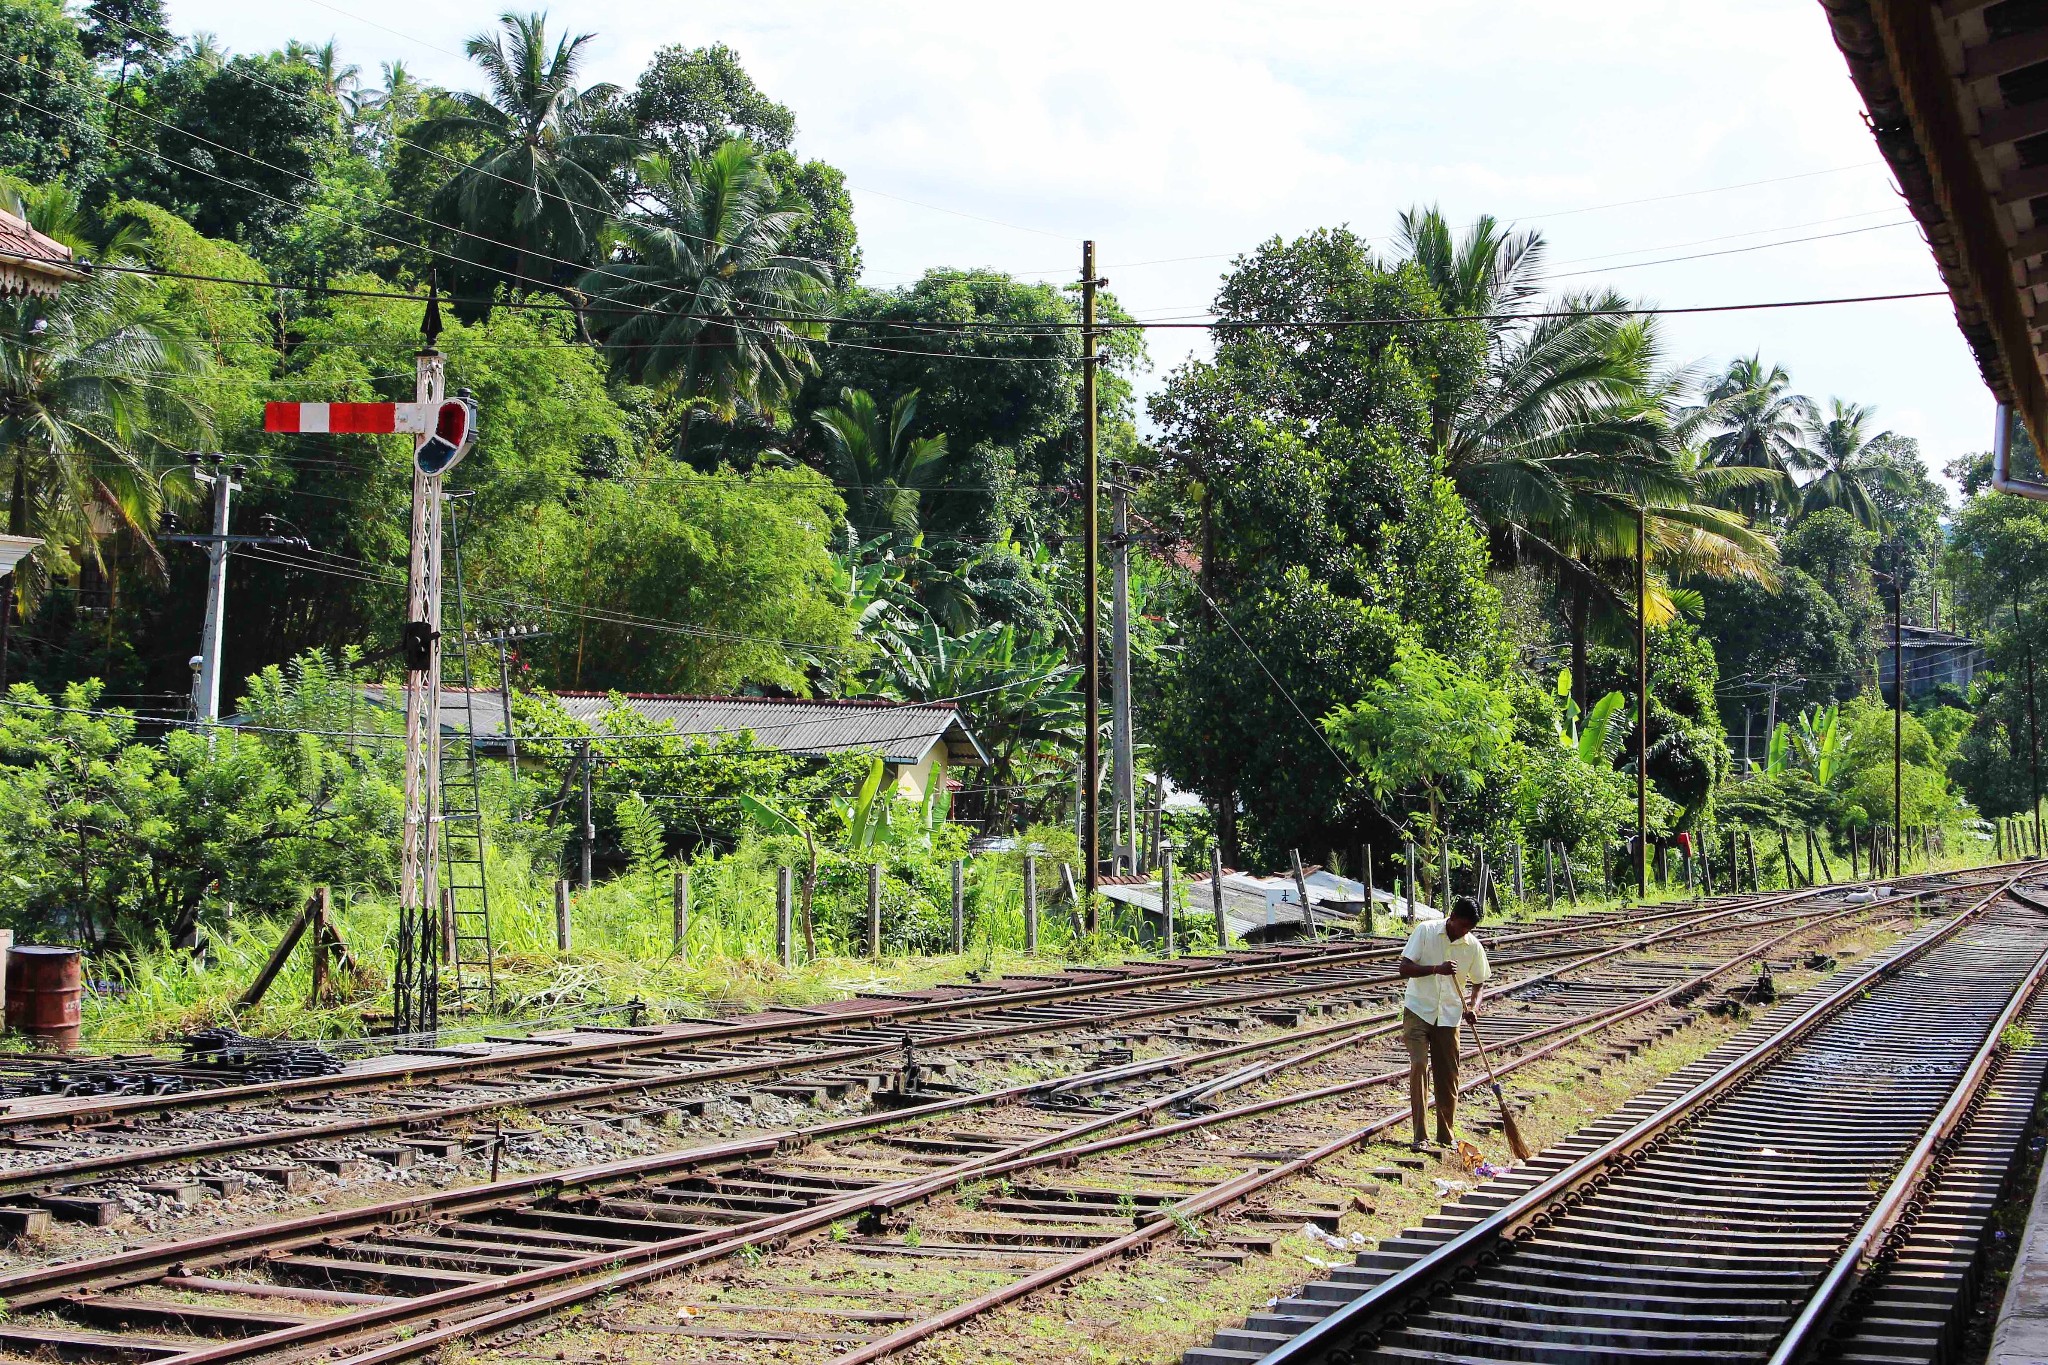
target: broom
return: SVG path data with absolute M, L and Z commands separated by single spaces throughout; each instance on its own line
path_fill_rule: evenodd
M 1483 1064 L 1487 1070 L 1487 1081 L 1497 1101 L 1501 1116 L 1504 1136 L 1511 1152 L 1517 1160 L 1526 1161 L 1533 1157 L 1534 1152 L 1521 1133 L 1507 1102 L 1486 1048 L 1480 1028 L 1475 1017 L 1473 1028 L 1473 1034 Z M 1462 990 L 1462 976 L 1454 976 Z

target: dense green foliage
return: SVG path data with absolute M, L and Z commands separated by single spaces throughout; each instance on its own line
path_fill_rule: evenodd
M 541 952 L 551 879 L 574 863 L 582 742 L 589 740 L 598 888 L 582 899 L 627 957 L 663 955 L 668 874 L 690 866 L 709 899 L 695 948 L 762 958 L 773 867 L 817 868 L 807 952 L 858 949 L 868 864 L 882 865 L 887 942 L 925 952 L 947 939 L 950 865 L 973 833 L 1017 837 L 1077 862 L 1082 629 L 1082 347 L 1074 288 L 941 264 L 894 289 L 862 283 L 860 239 L 844 174 L 800 152 L 797 111 L 757 85 L 729 46 L 662 47 L 630 87 L 587 83 L 591 35 L 518 13 L 469 38 L 470 88 L 433 88 L 386 61 L 373 87 L 332 43 L 241 55 L 168 32 L 159 0 L 0 0 L 0 193 L 104 269 L 49 300 L 0 302 L 0 486 L 11 531 L 44 538 L 0 602 L 0 809 L 10 861 L 0 920 L 101 945 L 183 940 L 208 925 L 228 953 L 259 940 L 225 921 L 287 909 L 315 879 L 363 893 L 363 924 L 387 924 L 395 773 L 385 686 L 397 674 L 412 482 L 407 439 L 264 434 L 266 400 L 410 400 L 429 293 L 439 294 L 447 386 L 476 398 L 482 428 L 449 488 L 445 683 L 514 689 L 523 767 L 484 763 L 488 866 Z M 1759 354 L 1707 374 L 1672 364 L 1657 321 L 1614 292 L 1549 293 L 1541 234 L 1415 208 L 1383 247 L 1346 227 L 1268 239 L 1234 260 L 1216 292 L 1213 350 L 1165 375 L 1140 422 L 1141 328 L 1103 334 L 1099 410 L 1105 475 L 1127 490 L 1139 777 L 1200 798 L 1161 817 L 1186 856 L 1266 869 L 1375 849 L 1380 886 L 1412 841 L 1430 868 L 1562 849 L 1589 890 L 1625 873 L 1640 758 L 1650 839 L 1722 848 L 1738 827 L 1836 846 L 1898 822 L 1960 839 L 2034 800 L 2034 657 L 2047 648 L 2048 508 L 1984 495 L 1980 456 L 1952 467 L 1968 498 L 1956 518 L 1916 447 L 1853 398 L 1814 402 Z M 870 751 L 790 755 L 758 735 L 683 739 L 619 703 L 587 728 L 551 692 L 771 694 L 955 704 L 983 754 L 920 804 L 896 799 Z M 269 728 L 202 735 L 182 724 L 203 595 L 201 556 L 161 535 L 204 514 L 189 450 L 232 451 L 236 526 L 304 540 L 237 551 L 229 580 L 227 706 Z M 1907 625 L 1961 624 L 1987 643 L 1992 667 L 1971 689 L 1913 700 L 1893 810 L 1890 719 L 1877 670 L 1895 602 Z M 972 921 L 990 951 L 1017 938 L 1022 852 L 976 857 Z M 1077 954 L 1104 946 L 1064 903 L 1048 939 Z M 1648 704 L 1636 686 L 1637 628 L 1647 639 Z

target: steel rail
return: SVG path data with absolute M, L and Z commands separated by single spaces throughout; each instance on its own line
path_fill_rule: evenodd
M 1136 1132 L 1086 1145 L 1013 1158 L 997 1152 L 933 1175 L 825 1202 L 813 1208 L 524 1272 L 484 1284 L 457 1287 L 397 1303 L 368 1307 L 339 1317 L 166 1357 L 159 1365 L 217 1365 L 296 1346 L 309 1348 L 349 1334 L 433 1314 L 442 1324 L 340 1359 L 340 1365 L 377 1365 L 418 1355 L 453 1341 L 508 1326 L 739 1253 L 744 1247 L 777 1244 L 867 1211 L 879 1195 L 908 1194 L 912 1185 L 927 1196 L 969 1179 L 1050 1164 L 1064 1165 L 1094 1153 L 1154 1142 L 1167 1137 L 1402 1079 L 1405 1069 Z M 1925 889 L 1845 908 L 1803 923 L 1647 999 L 1616 1006 L 1509 1040 L 1512 1046 L 1570 1029 L 1545 1055 L 1595 1031 L 1633 1017 L 1752 959 L 1788 939 L 1813 932 L 1833 920 L 1918 899 Z M 494 1299 L 510 1303 L 449 1323 L 450 1315 Z M 607 1272 L 552 1292 L 540 1292 L 545 1285 L 595 1271 Z M 1382 1127 L 1405 1116 L 1397 1113 L 1380 1122 Z M 619 1269 L 622 1259 L 641 1262 Z M 1060 1134 L 1052 1145 L 1072 1140 Z
M 1536 1223 L 1562 1213 L 1585 1186 L 1607 1183 L 1612 1169 L 1661 1141 L 1675 1126 L 1741 1083 L 1862 996 L 1873 985 L 1905 969 L 1979 917 L 2034 867 L 2012 875 L 2004 884 L 1917 941 L 1864 970 L 1671 1101 L 1390 1277 L 1260 1359 L 1259 1365 L 1300 1365 L 1304 1362 L 1347 1358 L 1355 1344 L 1368 1337 L 1375 1320 L 1398 1304 L 1424 1301 L 1436 1285 L 1494 1256 L 1501 1242 L 1533 1233 Z
M 127 1172 L 318 1141 L 359 1138 L 424 1129 L 515 1110 L 546 1112 L 628 1096 L 645 1096 L 676 1089 L 853 1066 L 901 1053 L 902 1044 L 890 1041 L 795 1057 L 769 1057 L 660 1076 L 624 1078 L 526 1095 L 494 1096 L 481 1100 L 374 1115 L 106 1153 L 0 1171 L 0 1194 L 18 1193 L 58 1183 L 74 1184 Z M 1168 1001 L 1086 1020 L 1043 1020 L 962 1031 L 949 1037 L 917 1039 L 916 1047 L 934 1051 L 1038 1033 L 1056 1033 L 1157 1017 L 1232 1009 L 1300 996 L 1350 991 L 1393 983 L 1400 978 L 1389 974 L 1339 983 L 1304 983 L 1206 1001 Z M 1684 917 L 1686 926 L 1781 907 L 1794 897 L 1783 896 L 1723 907 L 1694 908 L 1657 918 Z M 1514 958 L 1513 965 L 1582 955 L 1575 946 Z M 1126 1064 L 1133 1075 L 1171 1065 L 1171 1058 Z M 1096 1084 L 1098 1077 L 1073 1077 L 1061 1090 Z M 1816 898 L 1823 892 L 1811 889 L 1796 894 L 1799 900 Z M 1605 951 L 1629 951 L 1638 940 Z
M 1398 1110 L 1347 1132 L 1270 1170 L 1248 1172 L 1188 1198 L 1132 1232 L 915 1323 L 835 1358 L 831 1365 L 861 1365 L 887 1357 L 1000 1307 L 1114 1258 L 1122 1257 L 1183 1230 L 1185 1223 L 1303 1173 L 1325 1161 L 1359 1147 L 1408 1118 L 1406 1110 Z M 1568 1021 L 1503 1041 L 1500 1048 L 1519 1047 L 1562 1033 L 1542 1047 L 1501 1060 L 1495 1074 L 1511 1074 L 1601 1032 L 1704 988 L 1706 984 L 1785 943 L 1835 920 L 1866 911 L 1871 906 L 1859 905 L 1804 923 L 1721 962 L 1642 1001 L 1616 1006 L 1587 1020 Z M 1484 1076 L 1475 1075 L 1458 1086 L 1460 1095 L 1473 1094 L 1489 1083 Z M 1391 1081 L 1406 1080 L 1406 1067 L 1386 1074 Z M 1242 1115 L 1261 1112 L 1262 1106 L 1247 1106 Z M 1898 897 L 1879 903 L 1885 906 L 1910 897 Z
M 0 1273 L 0 1300 L 20 1308 L 82 1283 L 265 1247 L 285 1247 L 348 1229 L 476 1211 L 539 1192 L 593 1189 L 674 1174 L 733 1159 L 756 1157 L 829 1139 L 909 1125 L 930 1118 L 1037 1098 L 1080 1086 L 1115 1083 L 1156 1071 L 1187 1071 L 1328 1036 L 1345 1035 L 1338 1044 L 1308 1048 L 1291 1059 L 1296 1066 L 1390 1030 L 1386 1015 L 1377 1015 L 1145 1061 L 1143 1074 L 1126 1063 L 872 1115 L 858 1115 L 706 1146 L 401 1198 L 352 1209 L 321 1213 L 55 1266 Z M 1497 994 L 1506 996 L 1625 952 L 1677 939 L 1733 932 L 1745 925 L 1707 925 L 1755 909 L 1739 906 L 1700 913 L 1692 920 L 1617 946 L 1586 950 L 1559 950 L 1541 957 L 1572 956 L 1579 959 L 1506 984 Z M 1145 1116 L 1213 1086 L 1204 1082 L 1032 1143 L 1033 1148 L 1066 1141 Z M 1883 901 L 1858 904 L 1806 922 L 1811 925 L 1917 899 L 1923 892 L 1905 892 Z M 944 1177 L 949 1183 L 971 1173 L 956 1166 Z M 1386 985 L 1400 979 L 1389 975 L 1371 980 Z M 1332 989 L 1355 990 L 1356 982 Z
M 1917 1197 L 1924 1186 L 1938 1176 L 1944 1154 L 1977 1105 L 1982 1089 L 1995 1076 L 1997 1063 L 2008 1047 L 2004 1030 L 2016 1023 L 2033 1001 L 2048 973 L 2048 949 L 2044 949 L 1989 1029 L 1982 1044 L 1872 1210 L 1829 1269 L 1772 1354 L 1769 1365 L 1792 1365 L 1820 1352 L 1840 1314 L 1872 1272 L 1879 1268 L 1888 1249 L 1894 1249 L 1917 1210 Z M 2037 909 L 2042 907 L 2031 898 L 2016 898 Z
M 66 1120 L 76 1128 L 126 1116 L 377 1090 L 498 1072 L 542 1069 L 563 1064 L 708 1044 L 713 1046 L 867 1027 L 938 1015 L 958 1016 L 1263 975 L 1282 975 L 1396 958 L 1399 944 L 1343 950 L 1303 949 L 1267 954 L 1262 960 L 1185 968 L 1139 963 L 1116 968 L 1078 967 L 1074 971 L 1103 973 L 1103 979 L 1015 991 L 996 986 L 942 985 L 936 990 L 969 990 L 977 993 L 946 997 L 852 997 L 873 1006 L 783 1018 L 761 1017 L 748 1024 L 695 1019 L 640 1035 L 580 1043 L 552 1042 L 535 1051 L 430 1059 L 415 1065 L 169 1094 L 101 1099 L 72 1110 L 22 1108 L 0 1114 L 0 1130 Z M 1692 905 L 1629 918 L 1625 909 L 1581 916 L 1497 939 L 1501 945 L 1529 942 L 1625 922 L 1639 923 L 1696 913 L 1703 907 Z M 1834 884 L 1760 898 L 1750 904 L 1782 904 L 1842 890 L 1853 884 Z

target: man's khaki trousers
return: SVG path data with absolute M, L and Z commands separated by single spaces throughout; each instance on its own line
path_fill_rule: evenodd
M 1402 1010 L 1402 1036 L 1410 1061 L 1409 1095 L 1414 1143 L 1424 1143 L 1425 1073 L 1435 1090 L 1436 1134 L 1438 1143 L 1449 1144 L 1455 1140 L 1452 1130 L 1458 1092 L 1459 1054 L 1459 1026 L 1439 1026 L 1430 1024 L 1410 1010 Z

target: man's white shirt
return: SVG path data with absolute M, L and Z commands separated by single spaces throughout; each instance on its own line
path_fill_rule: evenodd
M 1450 1026 L 1458 1024 L 1464 1015 L 1459 982 L 1466 988 L 1490 979 L 1491 969 L 1484 949 L 1473 931 L 1454 941 L 1449 938 L 1443 919 L 1435 919 L 1418 923 L 1403 948 L 1402 957 L 1421 967 L 1434 967 L 1448 961 L 1456 965 L 1458 976 L 1434 975 L 1408 979 L 1404 1007 L 1431 1025 Z

